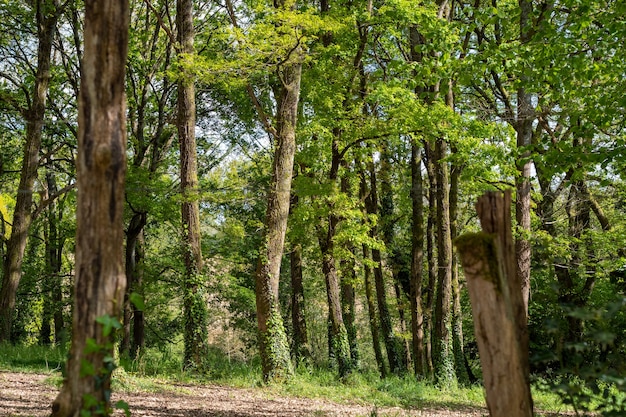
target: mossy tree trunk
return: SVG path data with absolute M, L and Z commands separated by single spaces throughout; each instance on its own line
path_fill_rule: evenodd
M 84 49 L 79 100 L 77 177 L 78 185 L 76 248 L 76 268 L 72 333 L 72 343 L 66 367 L 66 377 L 60 392 L 52 406 L 52 417 L 74 417 L 86 412 L 93 416 L 111 413 L 111 374 L 113 370 L 114 328 L 118 327 L 126 283 L 123 262 L 124 233 L 123 228 L 124 189 L 126 169 L 126 146 L 125 67 L 127 54 L 129 15 L 128 1 L 104 1 L 86 0 L 85 4 Z
M 276 128 L 271 130 L 275 141 L 274 145 L 275 149 L 270 186 L 268 192 L 264 242 L 260 252 L 260 256 L 255 278 L 255 286 L 259 335 L 259 343 L 264 381 L 289 379 L 293 372 L 287 338 L 282 318 L 279 309 L 279 279 L 290 204 L 291 186 L 296 145 L 296 128 L 302 66 L 301 59 L 302 51 L 296 47 L 293 52 L 294 59 L 277 67 L 277 77 L 280 83 L 277 87 L 277 101 Z M 293 7 L 286 3 L 277 1 L 274 6 L 278 8 Z

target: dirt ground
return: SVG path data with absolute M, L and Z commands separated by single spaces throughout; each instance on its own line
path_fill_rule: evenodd
M 320 400 L 284 397 L 278 397 L 263 390 L 233 388 L 210 385 L 201 386 L 197 385 L 176 384 L 168 387 L 161 392 L 145 392 L 114 395 L 113 402 L 122 399 L 128 403 L 133 416 L 148 417 L 176 416 L 181 417 L 294 417 L 306 416 L 315 417 L 332 417 L 336 416 L 355 417 L 360 416 L 419 417 L 480 417 L 488 415 L 485 409 L 452 410 L 440 409 L 407 410 L 399 408 L 382 408 L 353 404 L 339 404 Z M 41 374 L 19 373 L 0 371 L 0 416 L 29 416 L 40 417 L 49 416 L 51 404 L 58 392 L 57 388 L 44 382 L 49 375 Z

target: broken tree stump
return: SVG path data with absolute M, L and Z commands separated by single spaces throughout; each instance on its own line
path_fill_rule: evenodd
M 516 276 L 515 265 L 515 253 L 511 227 L 511 194 L 509 190 L 503 194 L 493 192 L 487 193 L 479 198 L 476 204 L 476 209 L 484 232 L 463 235 L 456 239 L 456 244 L 466 279 L 471 303 L 476 340 L 478 345 L 488 409 L 491 417 L 532 417 L 533 409 L 529 378 L 527 319 L 522 297 L 521 284 Z

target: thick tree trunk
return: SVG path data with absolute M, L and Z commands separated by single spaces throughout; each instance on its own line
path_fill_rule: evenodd
M 46 105 L 46 99 L 51 76 L 50 72 L 52 43 L 59 14 L 60 0 L 37 0 L 35 3 L 36 11 L 38 44 L 37 57 L 37 65 L 31 106 L 25 113 L 26 134 L 20 180 L 12 222 L 12 231 L 7 243 L 2 280 L 2 286 L 0 290 L 0 343 L 10 339 L 17 290 L 21 277 L 22 263 L 29 230 L 32 220 L 31 208 L 33 201 L 33 188 L 39 165 L 39 158 Z
M 376 302 L 374 292 L 375 290 L 372 281 L 372 269 L 368 264 L 364 264 L 364 274 L 365 292 L 368 309 L 368 314 L 370 329 L 372 336 L 372 342 L 376 360 L 380 375 L 383 378 L 387 376 L 388 370 L 382 353 L 382 349 L 380 341 L 379 324 L 378 325 Z M 370 248 L 363 244 L 363 259 L 367 260 L 371 258 Z
M 412 337 L 412 347 L 414 370 L 415 376 L 424 377 L 426 374 L 426 370 L 424 346 L 424 338 L 422 298 L 423 259 L 424 237 L 423 191 L 421 165 L 421 149 L 415 141 L 411 142 L 411 180 L 412 185 L 411 190 L 412 212 L 411 239 L 411 268 L 410 291 L 410 301 L 412 316 L 412 325 L 411 329 Z
M 126 283 L 123 264 L 123 221 L 124 187 L 126 168 L 125 69 L 128 40 L 129 6 L 127 1 L 104 1 L 86 0 L 85 4 L 84 57 L 79 100 L 77 177 L 78 185 L 75 296 L 72 330 L 72 343 L 66 369 L 66 377 L 61 391 L 52 406 L 52 417 L 77 417 L 85 411 L 93 414 L 110 412 L 111 374 L 113 369 L 114 327 L 118 326 Z
M 295 62 L 278 69 L 279 77 L 282 83 L 277 101 L 275 148 L 271 183 L 268 192 L 265 236 L 264 245 L 261 249 L 255 280 L 256 289 L 257 319 L 259 331 L 259 342 L 264 381 L 289 378 L 293 371 L 290 359 L 288 343 L 278 303 L 280 270 L 289 210 L 292 175 L 296 144 L 296 128 L 302 66 L 300 62 Z
M 443 383 L 453 383 L 456 379 L 451 339 L 452 265 L 452 245 L 450 231 L 449 182 L 448 166 L 444 159 L 447 154 L 447 143 L 442 137 L 436 140 L 435 165 L 437 184 L 437 252 L 438 268 L 437 291 L 435 310 L 435 318 L 433 358 L 435 377 L 436 381 Z
M 516 312 L 520 310 L 523 303 L 522 289 L 516 277 L 515 252 L 512 236 L 510 213 L 511 196 L 509 192 L 504 195 L 489 193 L 478 199 L 477 210 L 484 233 L 465 235 L 456 240 L 468 284 L 475 326 L 475 332 L 480 354 L 488 409 L 491 417 L 529 417 L 533 415 L 533 404 L 530 390 L 527 342 L 527 333 L 518 331 L 526 325 L 526 316 L 520 317 Z

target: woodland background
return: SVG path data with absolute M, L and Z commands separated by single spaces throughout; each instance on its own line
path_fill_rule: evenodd
M 473 203 L 483 191 L 515 189 L 518 272 L 526 284 L 532 373 L 568 396 L 581 396 L 585 385 L 619 410 L 621 402 L 598 388 L 624 386 L 626 260 L 624 158 L 626 58 L 626 4 L 618 1 L 573 0 L 409 1 L 206 1 L 132 0 L 126 77 L 128 157 L 125 197 L 125 270 L 129 285 L 122 313 L 118 347 L 123 362 L 130 364 L 147 354 L 178 362 L 181 368 L 210 372 L 212 351 L 261 367 L 265 379 L 288 379 L 295 368 L 331 367 L 343 378 L 353 372 L 377 371 L 382 376 L 411 373 L 441 385 L 470 384 L 480 378 L 467 294 L 452 242 L 457 235 L 478 229 Z M 75 270 L 77 113 L 82 54 L 83 2 L 51 0 L 1 1 L 0 12 L 0 189 L 2 288 L 0 295 L 0 342 L 65 346 L 69 341 Z M 185 89 L 193 105 L 186 110 L 195 120 L 181 117 L 181 92 Z M 287 221 L 285 243 L 272 246 L 281 221 Z M 193 13 L 190 26 L 182 19 L 184 2 Z M 193 141 L 183 141 L 184 124 Z

